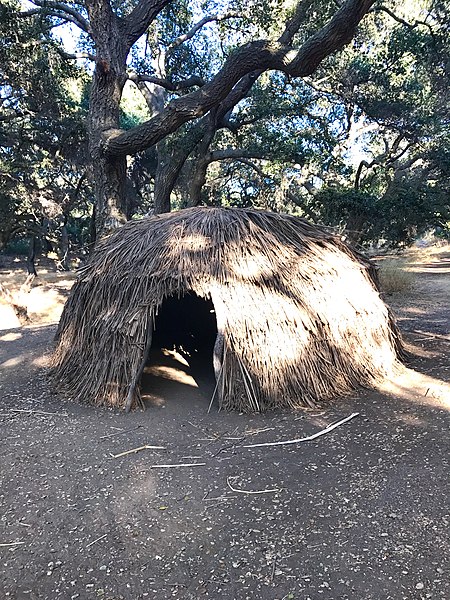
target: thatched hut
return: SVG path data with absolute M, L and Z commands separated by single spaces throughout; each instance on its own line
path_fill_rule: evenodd
M 189 300 L 210 301 L 204 312 L 196 310 L 189 321 L 199 334 L 205 328 L 214 328 L 216 360 L 217 394 L 221 407 L 246 411 L 257 411 L 281 406 L 310 407 L 362 385 L 374 385 L 391 373 L 396 366 L 401 349 L 399 334 L 388 309 L 380 297 L 373 265 L 330 232 L 293 216 L 246 209 L 194 208 L 130 222 L 99 242 L 88 264 L 82 269 L 63 312 L 56 337 L 57 345 L 53 359 L 53 373 L 59 385 L 71 397 L 96 404 L 128 408 L 141 402 L 139 382 L 149 351 L 155 326 L 167 303 L 171 303 L 172 335 L 176 335 L 176 315 L 189 313 Z M 211 326 L 210 307 L 214 309 L 215 319 Z

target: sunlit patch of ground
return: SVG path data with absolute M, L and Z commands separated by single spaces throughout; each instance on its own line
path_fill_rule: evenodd
M 11 332 L 6 334 L 0 335 L 0 341 L 14 341 L 21 338 L 23 334 L 15 332 Z
M 445 293 L 450 291 L 450 282 L 446 275 L 450 274 L 450 244 L 444 244 L 420 248 L 412 248 L 398 254 L 385 255 L 374 257 L 380 268 L 379 276 L 383 291 L 388 295 L 399 296 L 410 293 L 420 292 L 426 283 L 426 279 L 418 275 L 432 275 L 434 279 L 433 285 L 437 291 Z
M 445 260 L 450 254 L 450 244 L 444 243 L 440 244 L 436 244 L 421 248 L 415 247 L 408 249 L 402 253 L 402 256 L 406 258 L 410 264 L 424 264 L 428 263 L 439 262 L 443 259 Z
M 450 410 L 450 385 L 444 381 L 419 372 L 416 370 L 405 368 L 401 373 L 391 380 L 384 383 L 380 388 L 383 392 L 396 397 L 413 402 L 418 402 L 432 406 L 445 409 Z
M 24 289 L 24 285 L 27 279 L 27 272 L 22 264 L 13 260 L 7 261 L 2 257 L 3 264 L 0 270 L 0 281 L 12 296 L 14 302 L 26 309 L 28 317 L 26 324 L 38 325 L 58 322 L 68 295 L 76 276 L 75 272 L 57 271 L 55 266 L 51 262 L 44 268 L 38 266 L 38 275 L 33 281 L 30 289 Z M 13 329 L 25 324 L 16 314 L 11 306 L 4 301 L 0 301 L 0 330 Z

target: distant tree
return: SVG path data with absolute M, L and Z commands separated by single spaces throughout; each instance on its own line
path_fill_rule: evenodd
M 64 264 L 67 253 L 67 226 L 70 215 L 76 204 L 78 213 L 82 213 L 81 198 L 88 182 L 84 123 L 86 110 L 82 107 L 83 73 L 67 63 L 61 49 L 50 35 L 52 24 L 44 17 L 42 22 L 17 19 L 18 3 L 11 0 L 0 7 L 0 126 L 0 250 L 15 236 L 30 238 L 30 271 L 34 269 L 33 260 L 36 244 L 40 241 L 60 252 Z
M 433 226 L 444 228 L 449 225 L 450 201 L 446 183 L 449 170 L 450 110 L 450 4 L 446 1 L 410 2 L 405 8 L 375 5 L 369 18 L 365 20 L 355 41 L 358 53 L 353 47 L 334 57 L 320 85 L 314 85 L 329 105 L 327 122 L 333 121 L 331 113 L 341 114 L 339 140 L 332 150 L 328 167 L 324 169 L 322 163 L 310 169 L 309 194 L 304 190 L 297 195 L 300 205 L 316 213 L 316 217 L 346 229 L 352 241 L 376 240 L 377 236 L 392 243 L 410 242 L 416 235 Z M 348 170 L 351 153 L 364 155 Z M 373 45 L 367 47 L 366 39 L 372 39 Z

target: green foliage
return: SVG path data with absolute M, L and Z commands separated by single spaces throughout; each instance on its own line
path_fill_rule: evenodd
M 347 232 L 351 240 L 363 244 L 383 243 L 393 247 L 409 245 L 418 237 L 434 226 L 442 233 L 447 229 L 450 218 L 450 208 L 445 196 L 439 194 L 428 185 L 419 185 L 416 180 L 402 182 L 388 193 L 379 196 L 350 188 L 325 188 L 319 191 L 308 204 L 309 211 L 314 214 L 315 220 Z
M 345 49 L 326 60 L 313 77 L 294 81 L 274 71 L 261 75 L 248 94 L 218 126 L 208 145 L 194 149 L 181 171 L 172 197 L 176 206 L 187 205 L 191 182 L 206 152 L 235 150 L 233 157 L 209 164 L 200 199 L 206 204 L 253 206 L 294 212 L 345 230 L 362 243 L 408 244 L 427 228 L 438 227 L 444 234 L 450 220 L 448 185 L 450 173 L 450 13 L 448 0 L 415 0 L 405 5 L 386 0 L 365 18 L 356 37 Z M 85 124 L 88 107 L 90 73 L 64 59 L 52 31 L 55 17 L 17 18 L 18 0 L 6 0 L 0 8 L 0 96 L 0 196 L 1 242 L 20 232 L 51 231 L 57 238 L 65 221 L 74 244 L 89 244 L 92 205 Z M 278 37 L 295 4 L 291 2 L 234 0 L 225 4 L 214 0 L 179 0 L 168 4 L 150 27 L 145 40 L 132 50 L 129 65 L 135 71 L 177 82 L 195 75 L 209 81 L 234 49 L 252 39 Z M 135 215 L 142 215 L 151 207 L 158 161 L 171 161 L 193 137 L 198 122 L 185 125 L 154 148 L 129 160 L 129 192 Z M 155 106 L 149 108 L 136 88 L 127 83 L 122 96 L 120 126 L 127 130 L 143 122 L 160 105 L 190 92 L 193 88 L 171 91 L 153 85 Z M 335 2 L 314 0 L 292 45 L 298 46 L 336 11 Z M 173 43 L 204 15 L 223 14 L 225 10 L 237 16 L 208 24 L 182 44 Z M 110 3 L 119 16 L 127 15 L 138 0 L 114 1 Z M 92 40 L 83 33 L 78 44 L 84 49 L 94 51 Z M 85 15 L 84 2 L 68 2 Z
M 70 212 L 73 200 L 82 203 L 87 190 L 85 176 L 87 155 L 84 126 L 87 86 L 85 74 L 63 59 L 56 41 L 50 36 L 48 23 L 17 17 L 18 2 L 11 0 L 0 7 L 0 36 L 3 42 L 0 46 L 0 215 L 0 248 L 14 235 L 45 235 L 58 228 L 61 215 Z
M 315 75 L 313 82 L 287 81 L 278 74 L 264 74 L 235 113 L 245 124 L 234 137 L 225 133 L 215 139 L 218 148 L 237 142 L 250 153 L 259 150 L 264 159 L 254 161 L 266 176 L 259 175 L 247 165 L 224 165 L 221 173 L 214 169 L 215 184 L 209 188 L 209 201 L 221 201 L 250 203 L 280 210 L 295 210 L 308 217 L 345 230 L 351 238 L 362 243 L 380 242 L 395 245 L 411 243 L 417 235 L 436 227 L 445 232 L 449 222 L 450 206 L 448 189 L 450 136 L 450 69 L 450 21 L 447 1 L 425 2 L 408 3 L 408 10 L 391 1 L 383 4 L 397 19 L 382 10 L 371 13 L 364 21 L 357 36 L 346 49 L 327 60 Z M 299 38 L 312 25 L 308 22 Z M 223 186 L 216 183 L 221 175 Z

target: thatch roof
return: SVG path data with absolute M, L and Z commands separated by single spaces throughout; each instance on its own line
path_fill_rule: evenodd
M 130 388 L 139 376 L 143 356 L 150 343 L 155 314 L 165 298 L 192 292 L 213 302 L 217 319 L 217 327 L 224 337 L 224 359 L 220 377 L 221 403 L 224 408 L 252 411 L 282 406 L 312 406 L 362 385 L 372 385 L 387 377 L 396 366 L 401 344 L 397 328 L 377 289 L 375 270 L 369 261 L 324 229 L 292 216 L 245 209 L 194 208 L 130 222 L 99 242 L 88 264 L 82 269 L 63 312 L 56 337 L 57 345 L 53 359 L 55 379 L 71 397 L 97 404 L 124 407 Z M 132 387 L 133 403 L 139 402 L 139 386 Z

